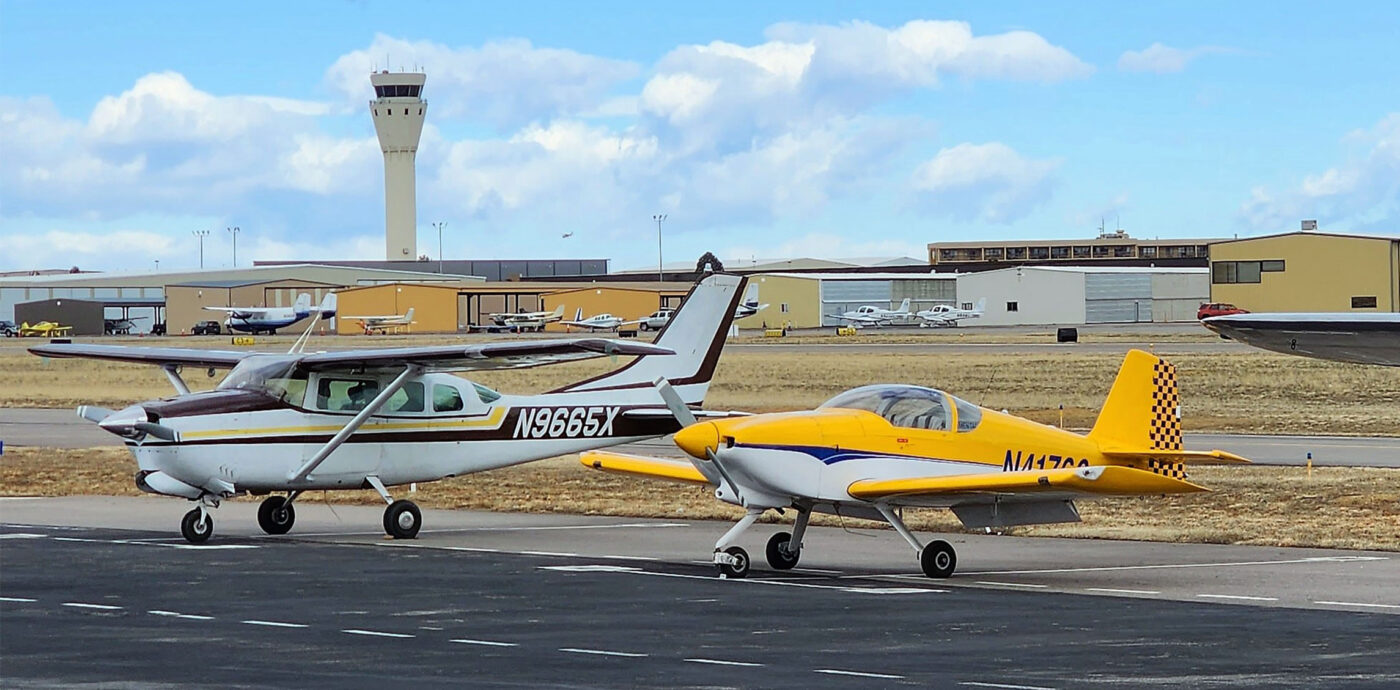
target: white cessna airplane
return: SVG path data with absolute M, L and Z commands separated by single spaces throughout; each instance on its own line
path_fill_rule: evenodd
M 961 320 L 978 318 L 984 314 L 986 299 L 981 297 L 971 309 L 963 309 L 947 305 L 937 305 L 927 310 L 921 310 L 914 315 L 921 320 L 920 327 L 938 327 L 943 326 L 956 327 Z
M 205 310 L 223 312 L 227 314 L 226 325 L 229 329 L 247 332 L 256 335 L 264 332 L 270 335 L 275 335 L 277 329 L 291 325 L 318 312 L 321 318 L 329 318 L 335 314 L 336 298 L 334 294 L 327 294 L 317 310 L 311 309 L 311 296 L 307 293 L 300 293 L 292 307 L 224 307 L 204 306 Z
M 421 512 L 410 500 L 393 500 L 387 487 L 429 481 L 668 434 L 681 428 L 650 382 L 660 377 L 671 379 L 685 405 L 700 406 L 707 391 L 745 279 L 716 273 L 700 282 L 654 344 L 587 338 L 303 353 L 303 336 L 288 354 L 82 344 L 46 344 L 29 349 L 35 355 L 153 364 L 161 368 L 179 394 L 114 411 L 82 406 L 78 414 L 123 439 L 139 464 L 135 482 L 141 490 L 197 501 L 181 522 L 181 535 L 194 544 L 208 540 L 214 530 L 210 510 L 228 497 L 286 492 L 263 500 L 258 512 L 260 527 L 270 534 L 286 534 L 294 523 L 293 501 L 307 490 L 373 489 L 385 500 L 384 529 L 394 538 L 414 538 L 421 526 Z M 605 355 L 638 357 L 613 371 L 538 395 L 505 395 L 447 372 L 530 367 Z M 179 373 L 185 366 L 200 369 L 232 368 L 215 390 L 192 394 Z
M 384 334 L 391 332 L 397 333 L 401 329 L 405 329 L 417 322 L 413 321 L 414 308 L 410 307 L 404 315 L 348 316 L 341 316 L 340 318 L 351 321 L 356 321 L 360 323 L 366 335 L 370 335 L 376 332 Z
M 835 318 L 851 322 L 858 327 L 868 326 L 877 327 L 889 325 L 898 320 L 905 320 L 911 317 L 910 309 L 910 298 L 905 298 L 898 309 L 893 310 L 871 305 L 864 305 L 853 311 L 848 311 L 833 317 Z
M 576 312 L 574 319 L 561 321 L 565 326 L 585 328 L 591 332 L 597 330 L 616 330 L 626 324 L 637 324 L 641 320 L 626 320 L 608 313 L 602 313 L 583 319 L 581 307 Z
M 739 305 L 736 309 L 735 314 L 736 319 L 748 317 L 753 315 L 769 306 L 768 304 L 760 304 L 758 294 L 758 283 L 750 284 L 744 300 Z
M 521 312 L 515 313 L 493 313 L 488 316 L 497 326 L 506 327 L 516 330 L 542 330 L 546 324 L 561 321 L 565 310 L 564 305 L 560 304 L 552 311 Z

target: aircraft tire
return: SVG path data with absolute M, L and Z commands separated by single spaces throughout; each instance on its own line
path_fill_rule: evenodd
M 927 577 L 938 579 L 950 578 L 956 567 L 956 553 L 953 547 L 948 542 L 941 540 L 935 540 L 926 545 L 920 553 L 920 565 Z
M 751 565 L 751 561 L 747 552 L 741 548 L 736 546 L 727 548 L 724 552 L 734 558 L 737 563 L 731 564 L 726 563 L 719 565 L 719 571 L 721 575 L 730 578 L 737 579 L 746 577 L 749 572 Z
M 418 533 L 422 522 L 420 509 L 413 502 L 406 500 L 396 500 L 386 508 L 384 515 L 384 526 L 387 534 L 396 539 L 414 539 Z
M 800 556 L 800 550 L 796 552 L 789 552 L 788 547 L 791 540 L 791 533 L 781 532 L 771 536 L 766 547 L 766 556 L 768 564 L 776 570 L 786 570 L 794 568 L 798 563 Z
M 186 513 L 181 522 L 181 534 L 189 543 L 198 544 L 206 542 L 213 535 L 214 527 L 212 516 L 205 516 L 201 521 L 201 509 L 195 508 Z
M 279 496 L 270 496 L 260 504 L 258 511 L 258 522 L 263 531 L 271 535 L 280 535 L 289 532 L 295 521 L 295 507 L 286 503 L 286 498 Z

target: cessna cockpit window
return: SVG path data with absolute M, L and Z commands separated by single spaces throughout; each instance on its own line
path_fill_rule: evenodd
M 263 393 L 279 399 L 299 404 L 305 394 L 307 383 L 307 373 L 296 368 L 296 360 L 255 356 L 246 359 L 231 370 L 217 388 L 221 390 L 249 390 Z
M 489 404 L 501 398 L 501 394 L 493 390 L 472 382 L 472 385 L 482 403 Z
M 875 385 L 854 389 L 841 394 L 824 403 L 820 408 L 858 409 L 873 412 L 883 417 L 894 426 L 935 430 L 948 430 L 950 417 L 944 394 L 936 390 L 914 386 L 900 385 Z
M 383 409 L 387 413 L 415 413 L 424 411 L 424 388 L 422 383 L 416 382 L 407 382 L 389 398 Z
M 459 411 L 463 409 L 463 401 L 457 389 L 451 386 L 440 384 L 435 384 L 433 388 L 434 411 L 438 412 L 453 411 Z
M 320 378 L 317 389 L 317 408 L 334 411 L 358 411 L 364 409 L 379 392 L 378 382 L 371 380 Z

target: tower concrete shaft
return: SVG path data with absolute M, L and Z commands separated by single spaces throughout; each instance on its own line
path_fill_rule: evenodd
M 385 161 L 386 260 L 416 260 L 416 182 L 415 167 L 416 153 L 424 122 L 427 105 L 421 94 L 427 76 L 422 73 L 392 73 L 385 71 L 370 74 L 376 97 L 370 104 L 377 135 Z

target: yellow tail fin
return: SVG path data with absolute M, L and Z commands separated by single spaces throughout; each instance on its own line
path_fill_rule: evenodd
M 1104 450 L 1158 451 L 1182 451 L 1180 405 L 1175 366 L 1145 351 L 1129 350 L 1097 420 L 1088 436 L 1099 443 Z

